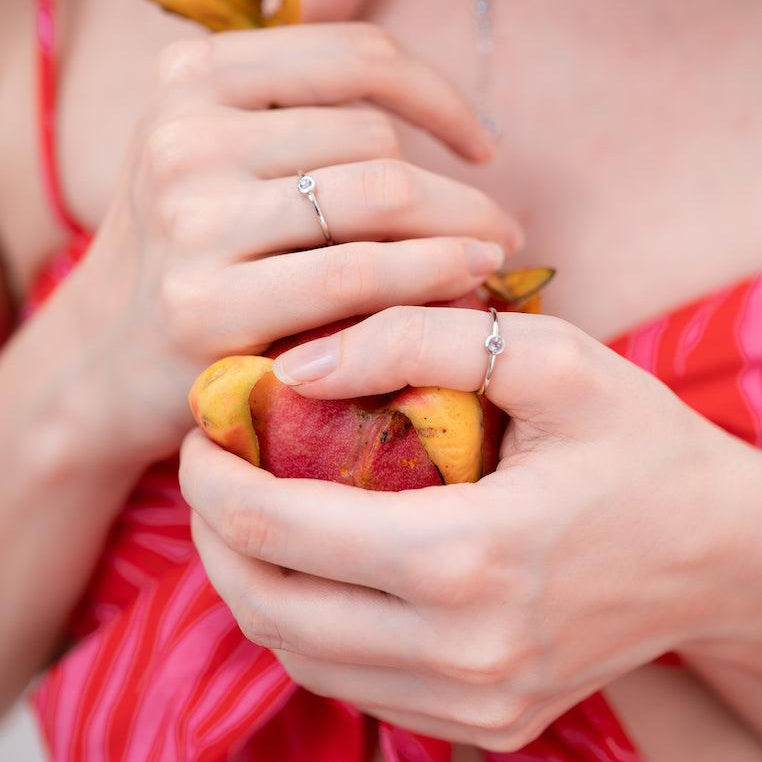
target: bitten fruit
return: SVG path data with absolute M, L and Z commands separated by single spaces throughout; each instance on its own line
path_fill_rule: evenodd
M 270 358 L 251 356 L 233 356 L 217 361 L 198 376 L 189 394 L 189 403 L 194 419 L 212 441 L 255 465 L 259 465 L 260 457 L 258 442 L 251 418 L 248 401 L 250 389 L 273 367 Z
M 391 394 L 348 400 L 317 400 L 304 397 L 279 381 L 271 371 L 272 359 L 268 357 L 232 356 L 216 362 L 200 375 L 189 393 L 189 402 L 196 422 L 215 443 L 278 476 L 323 479 L 374 490 L 395 491 L 436 485 L 475 481 L 496 467 L 499 444 L 506 418 L 502 412 L 474 393 L 433 387 L 404 389 Z M 493 277 L 479 290 L 449 304 L 465 308 L 535 311 L 539 308 L 539 291 L 554 273 L 546 268 L 529 268 Z M 355 320 L 342 322 L 282 340 L 270 349 L 272 358 L 291 347 L 351 325 Z

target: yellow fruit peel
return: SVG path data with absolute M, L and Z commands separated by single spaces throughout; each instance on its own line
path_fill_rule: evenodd
M 211 31 L 216 32 L 274 26 L 299 23 L 301 17 L 299 0 L 284 0 L 276 11 L 269 16 L 264 13 L 261 0 L 151 0 L 167 11 L 199 23 Z

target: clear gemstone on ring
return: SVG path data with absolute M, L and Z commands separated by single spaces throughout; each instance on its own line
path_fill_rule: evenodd
M 316 184 L 314 178 L 308 175 L 303 175 L 305 176 L 300 177 L 298 183 L 298 188 L 299 192 L 306 195 L 312 192 L 315 188 Z
M 505 341 L 500 335 L 490 335 L 485 341 L 485 346 L 488 352 L 493 355 L 497 355 L 503 352 L 505 348 Z

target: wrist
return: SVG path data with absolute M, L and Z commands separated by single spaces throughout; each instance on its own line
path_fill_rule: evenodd
M 137 305 L 134 293 L 135 274 L 129 262 L 117 263 L 112 249 L 96 238 L 92 251 L 64 286 L 72 289 L 69 300 L 81 335 L 90 333 L 85 342 L 88 366 L 77 381 L 81 388 L 91 388 L 95 406 L 78 394 L 70 399 L 72 417 L 89 419 L 98 439 L 107 445 L 107 455 L 110 459 L 130 463 L 138 462 L 144 467 L 176 452 L 184 436 L 193 424 L 186 400 L 186 393 L 198 371 L 172 355 L 168 348 L 157 345 L 161 332 L 151 321 L 152 304 Z
M 109 322 L 96 315 L 87 293 L 86 285 L 75 271 L 40 311 L 19 330 L 3 353 L 0 393 L 11 408 L 4 439 L 16 452 L 14 459 L 24 468 L 42 478 L 45 473 L 72 470 L 84 465 L 93 472 L 139 472 L 151 459 L 129 438 L 114 382 L 114 368 L 108 352 Z
M 72 379 L 77 388 L 65 386 L 23 414 L 23 430 L 15 426 L 8 443 L 12 453 L 5 460 L 21 475 L 24 491 L 33 506 L 46 506 L 50 495 L 56 494 L 59 502 L 68 503 L 67 494 L 77 494 L 87 484 L 86 494 L 110 495 L 114 493 L 125 495 L 148 464 L 137 451 L 121 447 L 118 426 L 110 430 L 108 409 L 95 384 L 77 383 L 78 379 Z M 98 521 L 109 520 L 103 513 L 110 514 L 121 507 L 121 498 L 115 501 L 93 502 L 77 501 L 77 515 L 92 513 Z
M 696 604 L 701 612 L 700 625 L 679 650 L 689 658 L 704 658 L 713 654 L 724 659 L 729 652 L 738 653 L 747 646 L 759 649 L 762 645 L 762 596 L 759 592 L 762 572 L 762 453 L 733 436 L 713 427 L 708 443 L 705 474 L 702 478 L 702 509 L 697 519 L 704 526 L 696 526 L 696 531 L 702 534 L 707 551 L 703 577 L 704 583 Z

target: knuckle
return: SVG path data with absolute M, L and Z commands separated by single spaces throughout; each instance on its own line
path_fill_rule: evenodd
M 478 218 L 478 222 L 483 230 L 504 229 L 506 218 L 506 213 L 495 199 L 482 189 L 469 186 L 468 191 L 472 194 L 474 207 L 480 214 Z
M 270 545 L 271 531 L 270 524 L 250 508 L 243 508 L 235 497 L 228 497 L 220 509 L 220 524 L 219 533 L 226 545 L 241 554 L 260 558 L 265 556 Z
M 163 121 L 153 127 L 146 137 L 144 147 L 144 159 L 151 177 L 160 183 L 170 182 L 192 167 L 194 159 L 197 158 L 207 140 L 208 131 L 203 128 L 196 117 L 181 116 Z
M 366 309 L 371 302 L 377 302 L 380 294 L 379 276 L 375 271 L 372 256 L 362 254 L 359 258 L 357 248 L 353 247 L 352 251 L 344 251 L 329 262 L 324 260 L 318 264 L 324 271 L 322 279 L 322 293 L 328 303 L 338 303 L 349 309 Z
M 515 734 L 517 727 L 523 719 L 527 707 L 522 700 L 508 699 L 501 696 L 495 700 L 482 703 L 471 710 L 473 714 L 469 721 L 473 726 L 497 739 L 501 737 Z
M 469 605 L 482 598 L 489 589 L 493 571 L 493 555 L 490 548 L 491 542 L 486 529 L 474 530 L 469 521 L 459 520 L 436 537 L 436 546 L 432 548 L 429 540 L 413 554 L 413 559 L 409 564 L 411 578 L 430 580 L 425 589 L 419 592 L 433 603 L 456 608 Z
M 363 199 L 371 211 L 387 214 L 403 212 L 409 209 L 415 204 L 417 196 L 417 183 L 413 168 L 405 162 L 395 159 L 385 158 L 366 163 L 363 170 L 362 185 Z
M 160 312 L 162 326 L 174 344 L 185 345 L 188 341 L 192 341 L 197 331 L 197 316 L 204 313 L 203 298 L 204 290 L 191 278 L 184 272 L 178 269 L 170 269 L 162 278 L 159 285 L 158 306 Z
M 536 739 L 543 731 L 548 724 L 538 722 L 535 712 L 531 711 L 530 704 L 525 700 L 519 700 L 515 705 L 506 708 L 507 713 L 505 717 L 507 721 L 502 727 L 484 731 L 479 734 L 479 745 L 489 751 L 499 753 L 509 753 L 518 751 Z
M 172 87 L 178 84 L 195 81 L 208 71 L 211 52 L 211 42 L 209 38 L 199 36 L 199 38 L 179 40 L 171 43 L 162 50 L 157 58 L 155 70 L 155 79 L 160 88 Z
M 356 55 L 371 64 L 387 64 L 398 56 L 400 52 L 400 46 L 396 39 L 387 31 L 381 27 L 370 23 L 361 22 L 353 25 L 354 29 L 351 41 Z
M 398 133 L 391 119 L 380 111 L 369 109 L 363 116 L 363 120 L 360 128 L 365 136 L 372 151 L 377 155 L 383 157 L 398 158 L 402 155 Z
M 270 650 L 287 650 L 287 643 L 280 628 L 275 620 L 263 614 L 259 606 L 248 607 L 245 613 L 237 615 L 238 625 L 245 637 L 251 641 Z
M 503 682 L 510 673 L 514 664 L 513 655 L 510 648 L 501 642 L 470 648 L 463 652 L 459 652 L 453 660 L 449 661 L 449 671 L 455 678 L 468 685 L 479 686 L 494 686 Z
M 522 732 L 510 731 L 505 731 L 501 732 L 487 732 L 479 735 L 478 745 L 486 751 L 496 753 L 513 753 L 518 751 L 528 744 L 533 739 Z
M 438 591 L 442 601 L 454 606 L 468 605 L 481 597 L 489 580 L 488 569 L 489 560 L 486 551 L 476 543 L 463 541 L 451 543 L 441 549 L 438 565 L 440 571 L 438 575 L 439 580 Z
M 503 581 L 498 563 L 501 555 L 500 542 L 489 524 L 474 518 L 473 512 L 467 509 L 473 503 L 472 484 L 453 485 L 447 504 L 443 505 L 441 513 L 442 518 L 436 536 L 422 536 L 411 550 L 407 567 L 408 575 L 414 579 L 428 580 L 425 587 L 417 592 L 432 603 L 452 608 L 468 606 L 490 594 L 496 579 Z
M 188 206 L 187 199 L 179 193 L 172 193 L 166 192 L 158 195 L 156 199 L 153 207 L 155 218 L 161 231 L 170 239 L 176 238 L 182 229 L 183 218 L 188 213 Z
M 566 321 L 551 317 L 546 317 L 547 324 L 550 330 L 547 331 L 545 353 L 555 383 L 564 386 L 580 378 L 580 370 L 586 365 L 588 356 L 588 341 L 586 336 L 582 331 Z
M 465 241 L 448 238 L 437 238 L 425 242 L 425 257 L 420 258 L 425 264 L 424 275 L 428 291 L 438 299 L 442 299 L 461 295 L 464 290 L 464 284 L 472 283 L 472 277 L 468 269 L 468 258 Z
M 160 229 L 167 240 L 184 249 L 204 247 L 214 244 L 214 240 L 219 238 L 242 204 L 231 195 L 221 196 L 191 194 L 178 190 L 160 193 L 154 205 L 154 211 Z
M 426 308 L 406 306 L 396 306 L 387 309 L 382 314 L 388 323 L 389 328 L 386 332 L 386 340 L 389 346 L 389 357 L 394 358 L 404 371 L 408 372 L 412 369 L 417 369 L 425 343 L 427 328 Z

